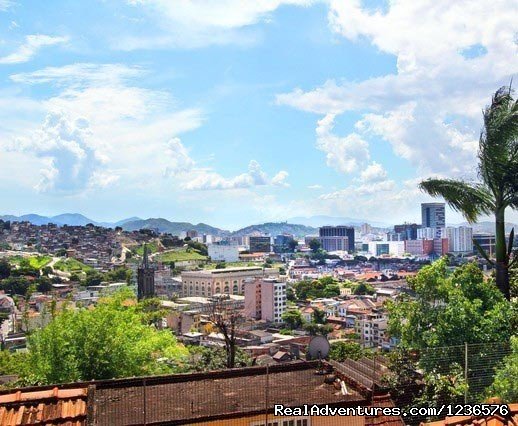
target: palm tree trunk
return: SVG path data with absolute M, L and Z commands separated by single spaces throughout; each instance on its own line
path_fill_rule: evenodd
M 509 260 L 507 254 L 507 246 L 505 236 L 505 208 L 500 208 L 495 211 L 495 215 L 496 225 L 495 234 L 496 276 L 496 285 L 507 299 L 510 300 L 509 274 L 508 267 Z

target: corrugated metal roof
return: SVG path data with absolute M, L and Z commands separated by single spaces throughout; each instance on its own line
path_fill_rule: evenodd
M 50 425 L 69 425 L 79 426 L 86 425 L 87 401 L 87 388 L 60 389 L 55 387 L 52 389 L 37 391 L 23 391 L 19 390 L 11 393 L 0 395 L 0 425 L 8 426 L 41 424 Z

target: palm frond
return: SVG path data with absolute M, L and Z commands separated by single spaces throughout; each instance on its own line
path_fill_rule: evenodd
M 508 245 L 507 252 L 508 258 L 512 253 L 514 241 L 514 226 L 511 231 L 509 236 L 509 240 Z
M 502 87 L 495 94 L 490 105 L 483 110 L 484 127 L 479 140 L 479 174 L 482 179 L 495 195 L 499 193 L 506 192 L 506 188 L 518 184 L 518 179 L 516 174 L 518 161 L 518 101 L 513 99 L 513 93 L 508 87 Z
M 483 258 L 487 261 L 492 265 L 494 265 L 494 263 L 489 257 L 489 256 L 479 243 L 475 240 L 473 238 L 473 242 L 475 246 Z
M 467 221 L 471 223 L 475 222 L 480 215 L 485 214 L 490 214 L 493 210 L 494 205 L 492 196 L 486 188 L 481 185 L 452 179 L 428 179 L 419 184 L 420 189 L 434 197 L 440 196 L 446 201 L 451 208 L 463 214 Z

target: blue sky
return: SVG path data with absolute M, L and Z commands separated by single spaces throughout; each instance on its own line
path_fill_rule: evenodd
M 505 0 L 487 6 L 469 1 L 399 1 L 267 0 L 259 2 L 192 0 L 122 0 L 29 2 L 0 0 L 0 189 L 3 201 L 0 213 L 25 213 L 56 214 L 76 211 L 98 220 L 115 220 L 131 216 L 209 223 L 231 229 L 252 223 L 321 214 L 393 223 L 419 219 L 419 203 L 428 200 L 416 187 L 418 180 L 429 176 L 474 177 L 476 149 L 481 122 L 481 110 L 497 87 L 508 82 L 518 69 L 514 4 Z M 450 212 L 449 222 L 459 222 L 463 219 Z

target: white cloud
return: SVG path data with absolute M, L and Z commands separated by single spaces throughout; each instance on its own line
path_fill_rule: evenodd
M 308 189 L 317 190 L 323 189 L 322 185 L 316 184 L 312 185 L 310 185 L 307 187 Z
M 340 137 L 333 134 L 334 122 L 335 115 L 328 113 L 325 117 L 318 121 L 316 132 L 317 138 L 317 148 L 325 153 L 327 165 L 343 173 L 351 173 L 357 170 L 364 163 L 369 159 L 368 143 L 361 138 L 358 134 L 352 133 L 345 137 Z
M 193 168 L 195 163 L 190 157 L 187 150 L 178 137 L 175 137 L 170 140 L 167 145 L 167 154 L 170 158 L 167 166 L 165 170 L 165 175 L 169 177 L 174 176 L 181 173 L 189 172 Z
M 169 93 L 141 88 L 135 85 L 134 79 L 145 74 L 143 69 L 115 64 L 74 64 L 58 68 L 48 68 L 29 73 L 12 76 L 12 80 L 20 84 L 51 84 L 56 86 L 58 93 L 46 99 L 17 102 L 11 114 L 5 113 L 1 116 L 5 125 L 0 130 L 0 148 L 18 149 L 26 161 L 36 159 L 42 171 L 41 177 L 30 173 L 34 186 L 51 193 L 76 192 L 86 192 L 94 187 L 104 188 L 114 184 L 120 179 L 132 187 L 159 190 L 166 184 L 163 171 L 183 169 L 191 163 L 177 156 L 183 152 L 176 150 L 182 147 L 176 138 L 183 133 L 198 128 L 203 120 L 202 111 L 195 108 L 179 109 Z M 19 162 L 18 167 L 25 167 L 21 156 L 8 155 Z M 6 158 L 0 155 L 0 171 L 5 169 Z M 34 123 L 41 122 L 46 115 L 48 117 L 38 130 Z M 78 123 L 89 123 L 85 128 L 79 128 Z M 26 115 L 27 119 L 22 121 L 17 118 Z M 13 140 L 18 142 L 13 148 Z
M 9 0 L 0 0 L 0 11 L 5 11 L 10 8 L 13 4 L 13 1 Z
M 384 181 L 387 177 L 387 173 L 385 169 L 384 169 L 382 165 L 376 162 L 373 162 L 369 165 L 361 172 L 360 177 L 361 181 L 367 183 L 374 183 Z
M 93 186 L 104 186 L 114 181 L 117 177 L 106 172 L 100 172 L 99 168 L 108 161 L 106 157 L 96 149 L 92 139 L 93 137 L 88 120 L 80 118 L 73 120 L 64 113 L 58 114 L 51 113 L 47 116 L 41 128 L 35 132 L 30 138 L 18 138 L 11 146 L 11 150 L 26 152 L 43 159 L 44 168 L 41 169 L 41 179 L 35 187 L 42 192 L 53 191 L 71 193 Z
M 41 48 L 67 42 L 69 37 L 56 37 L 45 35 L 28 35 L 25 39 L 25 43 L 20 46 L 17 51 L 6 56 L 0 58 L 0 64 L 15 64 L 29 61 Z
M 253 42 L 255 35 L 245 30 L 260 22 L 269 22 L 269 15 L 283 5 L 308 6 L 316 2 L 312 0 L 268 0 L 244 2 L 239 0 L 193 0 L 189 1 L 177 0 L 128 0 L 129 4 L 140 8 L 148 15 L 150 27 L 145 36 L 139 36 L 123 37 L 113 44 L 115 48 L 132 49 L 155 47 L 169 48 L 174 47 L 185 47 L 189 48 L 215 44 L 240 44 Z
M 361 81 L 341 81 L 329 80 L 312 90 L 304 91 L 299 88 L 277 96 L 277 103 L 324 115 L 332 114 L 336 116 L 351 110 L 364 115 L 356 124 L 356 132 L 362 138 L 373 135 L 389 141 L 395 154 L 411 162 L 421 175 L 448 172 L 452 175 L 469 175 L 475 170 L 477 140 L 481 124 L 481 108 L 490 101 L 490 96 L 500 85 L 508 83 L 518 68 L 516 36 L 516 14 L 508 12 L 515 9 L 513 0 L 499 0 L 489 3 L 468 1 L 428 0 L 421 1 L 401 0 L 388 3 L 386 12 L 378 11 L 374 12 L 362 6 L 361 0 L 330 0 L 329 5 L 329 21 L 331 29 L 350 41 L 366 40 L 381 52 L 393 55 L 397 58 L 397 71 Z M 475 48 L 476 55 L 465 54 Z
M 274 185 L 281 186 L 287 186 L 285 180 L 288 175 L 286 171 L 280 171 L 270 180 L 257 161 L 251 160 L 248 167 L 248 172 L 231 178 L 226 178 L 215 172 L 201 169 L 194 170 L 193 172 L 183 184 L 182 187 L 187 190 L 225 190 L 250 188 L 258 186 Z
M 289 174 L 287 171 L 280 171 L 273 177 L 271 181 L 272 185 L 279 186 L 288 187 L 291 186 L 287 183 L 285 181 Z
M 117 64 L 76 63 L 58 67 L 49 67 L 39 70 L 11 75 L 10 78 L 13 82 L 27 84 L 36 84 L 51 83 L 61 86 L 65 85 L 78 86 L 88 84 L 116 84 L 145 75 L 145 70 L 140 67 Z

